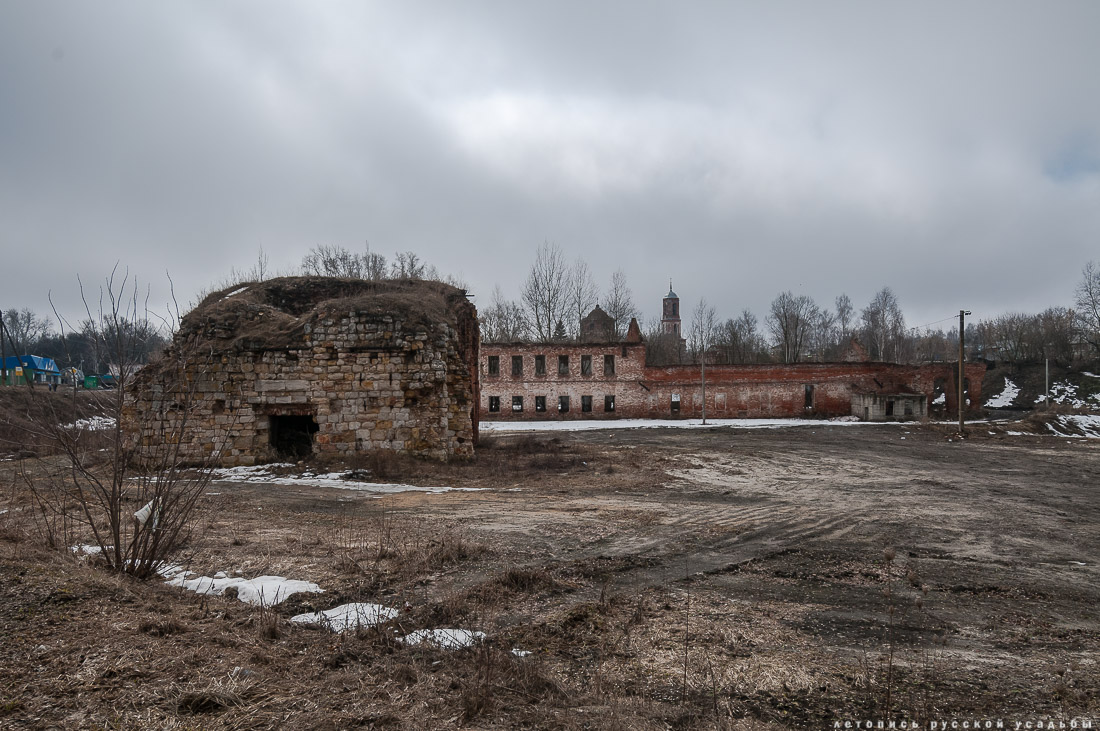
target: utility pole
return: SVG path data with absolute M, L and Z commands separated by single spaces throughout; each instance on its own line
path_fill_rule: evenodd
M 971 311 L 960 310 L 959 315 L 959 344 L 958 381 L 958 405 L 959 435 L 965 434 L 964 426 L 965 414 L 964 385 L 964 380 L 965 372 L 964 368 L 965 358 L 964 338 L 965 326 L 965 316 L 971 314 Z
M 705 372 L 706 350 L 704 345 L 701 363 L 702 387 L 702 424 L 706 425 L 706 381 Z
M 1046 410 L 1049 410 L 1050 396 L 1049 373 L 1049 356 L 1045 360 L 1045 391 L 1044 406 Z

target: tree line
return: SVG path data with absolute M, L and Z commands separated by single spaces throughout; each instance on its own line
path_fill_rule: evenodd
M 899 302 L 891 287 L 883 287 L 858 311 L 845 293 L 835 297 L 831 307 L 820 305 L 809 296 L 786 291 L 776 295 L 762 321 L 749 309 L 723 321 L 703 297 L 685 322 L 685 338 L 664 334 L 659 317 L 649 320 L 645 327 L 648 363 L 656 365 L 706 362 L 716 364 L 823 362 L 845 360 L 854 349 L 873 360 L 904 363 L 957 359 L 958 326 L 908 328 Z M 498 284 L 479 312 L 482 339 L 487 342 L 552 341 L 577 340 L 580 320 L 598 304 L 613 319 L 616 336 L 622 338 L 631 319 L 641 316 L 623 270 L 613 271 L 605 290 L 599 288 L 587 263 L 580 257 L 569 263 L 558 245 L 546 241 L 538 247 L 518 300 L 507 300 Z M 1021 363 L 1052 359 L 1064 363 L 1100 359 L 1100 263 L 1088 262 L 1074 291 L 1074 308 L 1052 307 L 1038 313 L 1010 312 L 966 324 L 967 357 Z M 102 343 L 124 337 L 136 350 L 136 358 L 143 363 L 167 344 L 173 324 L 135 315 L 102 322 L 90 314 L 75 327 L 55 329 L 53 321 L 26 308 L 2 310 L 5 354 L 52 357 L 61 368 L 78 367 L 89 373 L 107 373 L 112 363 Z M 462 281 L 443 275 L 413 251 L 399 252 L 390 259 L 369 249 L 357 253 L 340 246 L 321 245 L 311 248 L 291 274 L 369 279 L 419 279 L 443 281 L 466 290 Z M 233 270 L 218 289 L 272 277 L 267 255 L 261 248 L 254 266 L 244 271 Z
M 857 310 L 847 293 L 836 296 L 831 307 L 820 305 L 807 295 L 786 291 L 776 295 L 762 321 L 749 309 L 723 321 L 704 297 L 684 321 L 684 338 L 664 333 L 659 317 L 646 322 L 647 362 L 652 365 L 706 362 L 716 364 L 826 362 L 857 358 L 904 363 L 957 359 L 959 334 L 955 318 L 910 328 L 895 292 L 888 285 L 877 292 L 866 305 Z M 570 263 L 557 245 L 547 242 L 539 246 L 518 300 L 507 299 L 496 285 L 489 305 L 480 308 L 482 338 L 487 342 L 568 341 L 579 338 L 579 321 L 598 303 L 614 320 L 618 337 L 622 337 L 631 317 L 640 316 L 622 269 L 615 272 L 602 299 L 586 262 L 581 257 Z M 1100 358 L 1100 265 L 1089 262 L 1075 291 L 1075 308 L 1051 307 L 1039 313 L 1008 313 L 967 323 L 965 335 L 966 358 L 1026 363 L 1049 358 L 1065 363 Z
M 895 293 L 885 286 L 858 313 L 845 293 L 835 298 L 833 310 L 818 305 L 812 298 L 787 291 L 775 297 L 762 324 L 747 308 L 738 317 L 720 322 L 704 298 L 693 311 L 683 346 L 661 333 L 657 322 L 649 329 L 653 362 L 699 362 L 704 356 L 708 363 L 724 364 L 845 360 L 854 349 L 873 360 L 909 363 L 958 359 L 959 327 L 908 327 Z M 1088 262 L 1074 291 L 1074 308 L 1052 307 L 1037 313 L 1010 312 L 966 324 L 964 343 L 967 358 L 1016 363 L 1036 363 L 1048 358 L 1064 364 L 1100 360 L 1100 263 Z M 955 323 L 953 315 L 944 321 Z

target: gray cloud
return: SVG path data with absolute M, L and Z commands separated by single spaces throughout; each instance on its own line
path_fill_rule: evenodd
M 653 317 L 670 276 L 687 305 L 704 295 L 727 317 L 747 306 L 761 315 L 777 292 L 791 288 L 827 304 L 844 291 L 861 307 L 883 285 L 893 286 L 913 325 L 941 318 L 965 306 L 980 316 L 1068 303 L 1083 263 L 1100 257 L 1100 96 L 1094 93 L 1100 6 L 1083 2 L 1035 3 L 635 4 L 556 3 L 534 8 L 518 3 L 287 4 L 225 3 L 10 3 L 0 9 L 0 236 L 5 306 L 45 309 L 48 290 L 67 312 L 76 311 L 75 276 L 94 281 L 120 260 L 152 287 L 154 303 L 167 298 L 163 271 L 169 270 L 184 301 L 236 268 L 247 268 L 262 245 L 276 268 L 291 268 L 312 244 L 370 245 L 385 254 L 410 248 L 486 297 L 496 282 L 514 296 L 538 244 L 547 238 L 588 261 L 601 281 L 622 266 L 647 314 Z

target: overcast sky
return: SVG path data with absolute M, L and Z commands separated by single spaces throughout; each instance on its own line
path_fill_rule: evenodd
M 584 256 L 602 287 L 616 268 L 623 268 L 646 319 L 656 316 L 671 277 L 686 313 L 704 295 L 724 319 L 750 307 L 762 319 L 774 295 L 788 289 L 828 306 L 843 292 L 860 308 L 884 285 L 893 288 L 912 326 L 970 309 L 976 318 L 1069 304 L 1083 265 L 1100 252 L 1100 2 L 561 2 L 267 2 L 67 2 L 0 0 L 0 306 L 48 311 L 47 291 L 69 316 L 77 316 L 77 274 L 94 289 L 116 261 L 151 287 L 153 305 L 166 301 L 169 271 L 182 305 L 266 251 L 275 270 L 290 270 L 317 243 L 415 253 L 468 284 L 476 303 L 487 304 L 495 283 L 515 297 L 540 242 L 553 241 L 571 258 Z

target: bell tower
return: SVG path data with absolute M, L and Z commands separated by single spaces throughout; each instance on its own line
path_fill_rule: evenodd
M 672 282 L 670 279 L 670 286 L 668 294 L 663 298 L 662 321 L 662 333 L 666 335 L 674 335 L 678 338 L 681 337 L 681 319 L 679 309 L 679 298 L 672 288 Z

